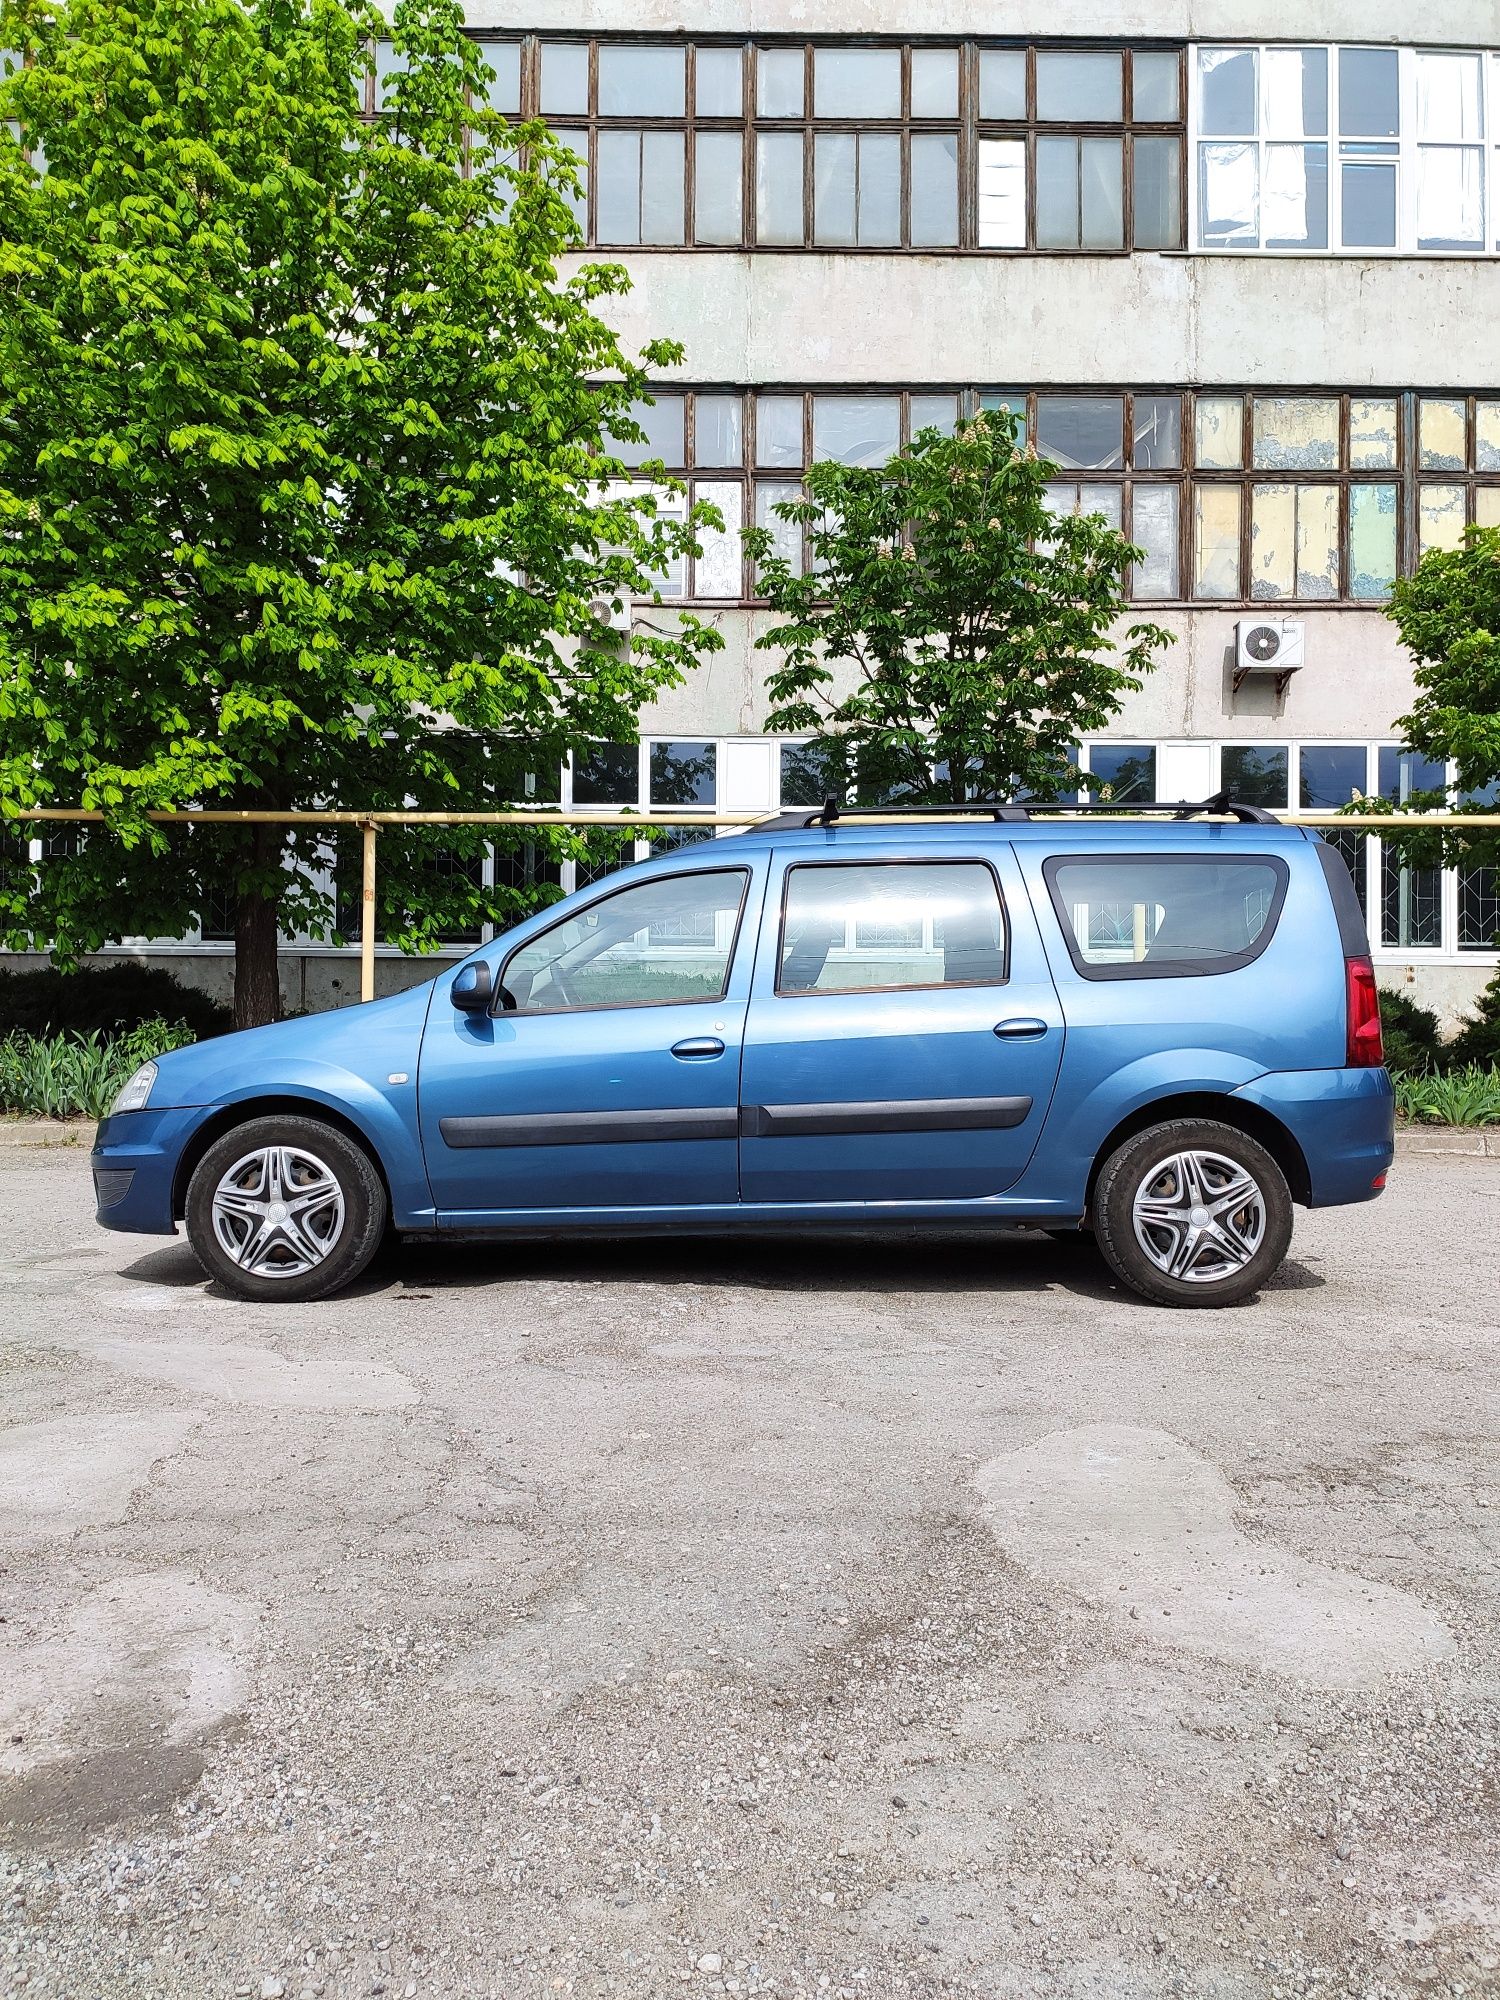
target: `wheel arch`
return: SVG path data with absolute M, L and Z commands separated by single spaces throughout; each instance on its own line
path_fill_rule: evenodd
M 1307 1207 L 1311 1199 L 1311 1174 L 1301 1146 L 1289 1128 L 1264 1107 L 1230 1094 L 1208 1091 L 1180 1093 L 1139 1105 L 1108 1133 L 1095 1154 L 1087 1182 L 1086 1212 L 1092 1209 L 1096 1184 L 1106 1159 L 1127 1139 L 1157 1124 L 1180 1118 L 1205 1118 L 1236 1128 L 1263 1146 L 1281 1169 L 1294 1203 Z
M 172 1213 L 175 1221 L 185 1217 L 187 1190 L 198 1164 L 215 1141 L 239 1126 L 265 1116 L 288 1115 L 323 1123 L 341 1132 L 365 1153 L 381 1179 L 388 1205 L 393 1200 L 390 1176 L 377 1144 L 353 1118 L 320 1100 L 281 1093 L 244 1099 L 222 1106 L 196 1128 L 181 1153 L 173 1176 Z

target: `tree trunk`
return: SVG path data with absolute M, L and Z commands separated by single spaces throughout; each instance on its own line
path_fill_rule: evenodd
M 281 1018 L 278 955 L 278 924 L 279 900 L 270 900 L 258 893 L 241 892 L 236 900 L 234 1022 L 237 1029 L 259 1026 Z M 257 870 L 280 861 L 279 828 L 258 825 L 252 829 L 251 857 Z

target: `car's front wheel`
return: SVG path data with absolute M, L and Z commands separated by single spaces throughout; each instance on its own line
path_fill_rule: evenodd
M 350 1284 L 367 1267 L 382 1238 L 389 1210 L 384 1185 L 369 1155 L 342 1131 L 315 1118 L 275 1115 L 251 1120 L 225 1133 L 209 1147 L 193 1173 L 186 1198 L 186 1233 L 206 1274 L 245 1299 L 298 1302 L 324 1298 Z
M 1293 1206 L 1285 1178 L 1269 1151 L 1237 1128 L 1214 1120 L 1183 1119 L 1165 1122 L 1131 1136 L 1110 1155 L 1097 1178 L 1092 1214 L 1099 1248 L 1119 1278 L 1144 1298 L 1168 1305 L 1213 1307 L 1237 1304 L 1254 1294 L 1280 1267 L 1290 1243 Z

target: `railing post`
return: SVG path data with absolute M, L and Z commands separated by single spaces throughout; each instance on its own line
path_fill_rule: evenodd
M 360 997 L 362 1003 L 374 1000 L 375 994 L 376 850 L 378 834 L 378 824 L 368 820 L 361 823 L 363 847 L 362 856 L 362 887 Z

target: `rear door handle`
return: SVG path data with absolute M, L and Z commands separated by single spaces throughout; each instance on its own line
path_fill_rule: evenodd
M 1049 1026 L 1043 1019 L 1032 1017 L 1017 1017 L 1003 1020 L 996 1024 L 993 1031 L 996 1036 L 1006 1039 L 1034 1038 L 1045 1035 Z
M 716 1037 L 697 1037 L 683 1040 L 672 1046 L 671 1051 L 674 1057 L 684 1061 L 713 1059 L 725 1053 L 725 1043 Z

